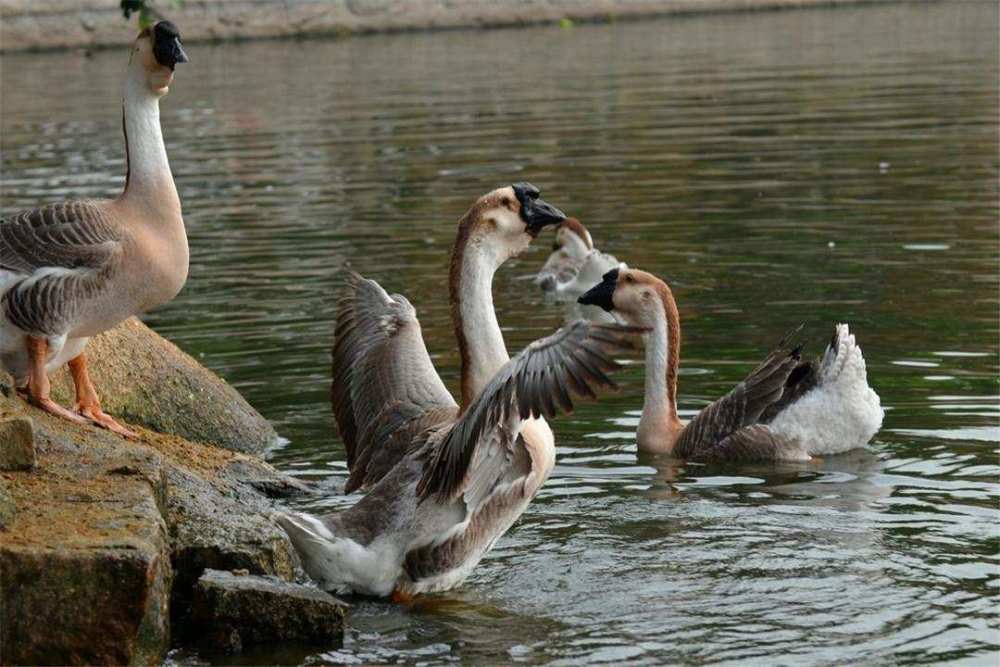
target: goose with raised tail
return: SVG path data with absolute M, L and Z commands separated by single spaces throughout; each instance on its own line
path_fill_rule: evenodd
M 405 297 L 388 294 L 375 282 L 350 273 L 339 310 L 333 353 L 332 401 L 339 432 L 345 444 L 350 475 L 346 490 L 365 489 L 369 493 L 345 512 L 318 517 L 293 512 L 275 517 L 294 543 L 307 573 L 325 589 L 408 600 L 414 594 L 445 590 L 459 585 L 526 508 L 551 472 L 555 457 L 554 438 L 544 418 L 572 410 L 572 395 L 594 396 L 594 389 L 613 385 L 606 375 L 618 367 L 611 356 L 628 348 L 633 328 L 577 322 L 531 344 L 512 360 L 507 352 L 493 307 L 492 276 L 505 261 L 523 251 L 542 228 L 564 219 L 560 211 L 539 198 L 538 189 L 524 183 L 498 189 L 480 198 L 460 221 L 450 264 L 450 301 L 462 366 L 460 403 L 454 400 L 435 371 L 425 346 L 415 311 Z
M 581 294 L 600 282 L 604 273 L 613 268 L 627 268 L 625 264 L 620 262 L 613 256 L 597 249 L 590 233 L 577 218 L 567 218 L 557 227 L 553 250 L 535 279 L 535 283 L 544 291 L 566 299 L 575 299 Z
M 799 346 L 790 346 L 787 336 L 770 355 L 727 395 L 704 408 L 685 426 L 677 415 L 677 382 L 680 342 L 680 323 L 676 305 L 669 285 L 650 273 L 633 269 L 615 270 L 606 273 L 601 283 L 579 298 L 581 303 L 600 306 L 631 325 L 647 327 L 645 400 L 637 434 L 639 450 L 705 461 L 808 460 L 816 456 L 840 453 L 866 444 L 880 429 L 884 414 L 878 394 L 868 385 L 865 360 L 847 324 L 838 324 L 823 356 L 818 361 L 802 361 Z
M 124 90 L 123 115 L 127 168 L 124 192 L 115 200 L 85 200 L 64 202 L 26 211 L 0 221 L 0 366 L 12 375 L 19 393 L 38 408 L 76 422 L 90 422 L 129 437 L 135 434 L 102 411 L 99 398 L 89 376 L 84 349 L 90 337 L 109 329 L 129 317 L 170 301 L 183 287 L 188 273 L 188 246 L 178 195 L 167 159 L 159 119 L 159 101 L 168 91 L 176 64 L 187 62 L 175 24 L 162 20 L 141 32 L 132 45 Z M 77 393 L 74 412 L 52 401 L 47 373 L 68 362 Z

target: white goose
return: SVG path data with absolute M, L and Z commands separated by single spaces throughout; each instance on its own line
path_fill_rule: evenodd
M 159 121 L 159 99 L 167 93 L 176 63 L 187 62 L 176 26 L 164 20 L 141 32 L 132 47 L 124 91 L 123 118 L 127 160 L 125 191 L 115 200 L 63 202 L 24 212 L 0 221 L 0 365 L 13 376 L 19 392 L 40 409 L 73 421 L 89 421 L 129 437 L 135 435 L 103 412 L 89 375 L 84 349 L 90 337 L 109 329 L 129 317 L 171 300 L 185 284 L 188 270 L 188 245 L 178 196 L 167 159 Z M 68 362 L 76 389 L 75 413 L 52 401 L 47 373 Z
M 577 218 L 566 218 L 557 229 L 552 252 L 535 278 L 535 282 L 543 290 L 563 299 L 574 300 L 584 292 L 600 282 L 603 275 L 613 268 L 627 268 L 625 264 L 620 262 L 613 256 L 602 252 L 595 248 L 591 234 Z
M 570 394 L 594 396 L 593 387 L 613 385 L 604 374 L 618 367 L 608 354 L 628 348 L 625 337 L 633 328 L 578 322 L 530 345 L 511 361 L 492 307 L 492 275 L 506 260 L 522 252 L 543 226 L 563 220 L 562 213 L 539 198 L 537 188 L 521 183 L 493 191 L 479 199 L 460 221 L 450 269 L 450 300 L 462 362 L 461 405 L 456 404 L 432 366 L 413 307 L 401 295 L 388 295 L 377 283 L 352 274 L 340 306 L 334 344 L 332 400 L 339 431 L 346 447 L 350 476 L 346 490 L 365 488 L 371 491 L 349 510 L 321 517 L 286 513 L 277 517 L 300 554 L 306 572 L 325 589 L 408 600 L 413 594 L 445 590 L 458 585 L 525 509 L 550 474 L 555 455 L 553 434 L 542 417 L 573 409 Z
M 677 416 L 677 375 L 679 363 L 680 324 L 676 305 L 669 286 L 652 274 L 633 269 L 608 271 L 601 283 L 579 298 L 581 303 L 600 306 L 631 324 L 646 327 L 646 378 L 645 401 L 637 435 L 638 447 L 645 451 L 673 454 L 679 458 L 718 461 L 753 460 L 808 460 L 814 456 L 839 453 L 865 445 L 881 427 L 884 414 L 879 397 L 868 384 L 864 358 L 846 324 L 839 324 L 823 357 L 816 362 L 801 362 L 800 347 L 788 348 L 788 338 L 727 395 L 703 409 L 685 426 Z

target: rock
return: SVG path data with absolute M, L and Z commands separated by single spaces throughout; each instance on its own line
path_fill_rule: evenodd
M 11 495 L 6 481 L 0 476 L 0 531 L 4 530 L 11 524 L 16 514 L 17 507 Z
M 139 440 L 125 440 L 103 429 L 59 419 L 34 408 L 11 392 L 0 392 L 0 419 L 32 417 L 38 459 L 34 470 L 0 472 L 0 664 L 81 664 L 160 663 L 175 632 L 189 625 L 187 616 L 194 587 L 205 567 L 241 567 L 250 572 L 292 578 L 297 571 L 298 559 L 285 534 L 266 517 L 272 506 L 257 486 L 291 489 L 299 484 L 255 457 L 188 441 L 179 437 L 141 429 Z
M 197 583 L 192 615 L 202 634 L 202 650 L 211 653 L 227 653 L 240 652 L 246 646 L 265 642 L 290 641 L 338 645 L 342 642 L 346 604 L 316 588 L 285 582 L 275 577 L 238 575 L 216 570 L 207 570 Z
M 158 335 L 135 318 L 130 318 L 114 329 L 94 337 L 87 346 L 90 373 L 99 393 L 104 411 L 131 424 L 137 424 L 162 433 L 175 434 L 190 440 L 208 443 L 238 452 L 259 453 L 276 441 L 277 435 L 270 423 L 262 416 L 234 389 L 173 344 Z M 52 375 L 53 397 L 64 405 L 73 405 L 74 390 L 68 371 L 64 368 Z
M 0 641 L 3 664 L 158 664 L 167 649 L 169 638 L 169 598 L 171 573 L 165 526 L 149 484 L 140 480 L 115 480 L 105 477 L 80 481 L 22 473 L 13 477 L 9 490 L 24 511 L 18 512 L 0 539 Z
M 273 575 L 286 580 L 293 579 L 299 565 L 298 556 L 284 532 L 263 514 L 270 508 L 262 497 L 253 490 L 234 485 L 228 495 L 220 494 L 214 487 L 206 487 L 200 479 L 186 471 L 176 468 L 168 471 L 166 517 L 172 533 L 172 560 L 177 574 L 172 597 L 173 615 L 177 631 L 184 635 L 191 629 L 201 633 L 201 627 L 189 625 L 191 600 L 196 582 L 205 569 L 243 569 L 254 574 Z
M 29 470 L 35 466 L 35 453 L 33 421 L 26 417 L 0 419 L 0 470 L 12 471 L 17 470 Z

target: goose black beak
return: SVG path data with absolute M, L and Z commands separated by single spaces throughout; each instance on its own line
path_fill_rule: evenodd
M 189 59 L 181 44 L 179 32 L 174 24 L 169 21 L 160 21 L 154 26 L 153 31 L 154 36 L 153 53 L 158 63 L 173 70 L 178 63 L 188 63 Z
M 527 232 L 534 238 L 546 226 L 560 223 L 567 218 L 564 213 L 554 206 L 539 198 L 540 193 L 539 189 L 530 183 L 523 182 L 511 185 L 521 205 L 521 216 L 527 226 Z
M 578 303 L 585 305 L 593 305 L 598 306 L 610 313 L 614 309 L 613 296 L 617 285 L 619 274 L 619 269 L 615 268 L 604 274 L 602 282 L 596 285 L 579 297 Z
M 190 61 L 180 42 L 179 38 L 175 38 L 172 45 L 173 51 L 174 63 L 186 63 Z

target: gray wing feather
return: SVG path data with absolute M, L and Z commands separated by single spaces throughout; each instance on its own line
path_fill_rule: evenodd
M 709 462 L 740 462 L 777 460 L 790 457 L 786 454 L 791 450 L 799 451 L 793 442 L 776 434 L 765 424 L 752 424 L 734 432 L 703 452 L 697 460 Z
M 420 432 L 454 417 L 458 407 L 435 370 L 426 349 L 415 310 L 403 296 L 388 294 L 374 281 L 349 271 L 346 290 L 340 301 L 332 357 L 332 375 L 331 400 L 340 435 L 345 445 L 350 476 L 345 491 L 373 485 L 402 458 L 414 437 Z
M 745 427 L 758 423 L 766 410 L 781 399 L 789 378 L 800 362 L 800 348 L 787 349 L 787 336 L 770 355 L 728 394 L 701 410 L 686 426 L 681 433 L 675 446 L 676 454 L 683 458 L 714 458 L 718 455 L 712 450 Z
M 10 287 L 4 295 L 2 304 L 5 316 L 19 328 L 36 335 L 52 335 L 63 333 L 83 302 L 100 292 L 119 263 L 122 249 L 122 232 L 97 202 L 77 201 L 50 205 L 39 209 L 30 210 L 0 221 L 0 269 L 25 276 Z
M 594 396 L 594 387 L 617 388 L 605 374 L 620 368 L 610 354 L 633 348 L 627 338 L 643 330 L 639 328 L 577 321 L 561 329 L 552 335 L 534 342 L 503 367 L 434 448 L 423 453 L 425 460 L 423 474 L 416 490 L 421 499 L 434 495 L 447 500 L 466 490 L 467 478 L 474 455 L 480 460 L 509 463 L 521 420 L 539 416 L 554 417 L 560 412 L 569 412 L 573 407 L 570 394 Z M 496 480 L 504 466 L 497 466 L 496 475 L 482 475 Z M 482 482 L 478 478 L 468 483 L 477 488 Z

